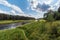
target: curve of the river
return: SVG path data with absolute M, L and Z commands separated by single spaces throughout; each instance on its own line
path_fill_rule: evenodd
M 29 22 L 19 22 L 21 23 L 16 23 L 8 24 L 4 24 L 0 25 L 0 30 L 8 29 L 15 28 L 18 26 L 24 25 L 25 24 Z

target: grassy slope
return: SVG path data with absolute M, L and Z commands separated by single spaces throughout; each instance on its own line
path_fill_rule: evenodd
M 47 22 L 41 21 L 39 22 L 33 22 L 29 24 L 24 25 L 21 27 L 17 27 L 19 28 L 9 30 L 1 31 L 0 32 L 0 40 L 60 40 L 60 21 L 56 21 L 52 23 L 51 22 Z
M 27 40 L 26 36 L 23 30 L 19 29 L 14 29 L 10 30 L 0 31 L 0 40 Z
M 27 38 L 30 40 L 60 40 L 60 35 L 59 37 L 60 33 L 60 21 L 56 21 L 52 23 L 51 22 L 47 22 L 41 21 L 40 22 L 36 22 L 26 25 L 22 26 L 24 27 L 19 27 L 19 28 L 24 30 Z

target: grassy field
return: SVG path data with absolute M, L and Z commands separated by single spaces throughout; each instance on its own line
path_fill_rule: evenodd
M 13 23 L 24 22 L 34 22 L 34 20 L 0 20 L 0 24 L 9 24 Z
M 47 22 L 43 20 L 39 20 L 41 21 L 37 21 L 27 24 L 23 25 L 22 27 L 18 27 L 15 29 L 5 30 L 1 30 L 0 33 L 0 40 L 60 40 L 60 21 L 48 22 Z
M 2 20 L 1 19 L 0 24 L 8 24 L 12 23 L 23 22 L 25 20 Z

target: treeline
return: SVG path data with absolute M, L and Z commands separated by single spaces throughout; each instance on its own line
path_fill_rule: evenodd
M 60 20 L 60 6 L 57 11 L 54 11 L 50 10 L 46 13 L 44 15 L 44 19 L 49 21 Z
M 27 20 L 36 19 L 32 17 L 30 17 L 21 16 L 15 15 L 10 15 L 2 13 L 0 13 L 0 20 Z

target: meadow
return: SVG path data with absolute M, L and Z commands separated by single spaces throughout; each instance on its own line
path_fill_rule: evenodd
M 25 20 L 0 20 L 0 24 L 9 24 L 14 23 L 23 22 Z
M 26 24 L 22 26 L 20 26 L 14 29 L 4 30 L 0 30 L 0 40 L 60 40 L 60 21 L 47 22 L 43 20 L 39 20 L 41 21 L 34 21 L 33 23 L 33 21 L 30 23 Z

